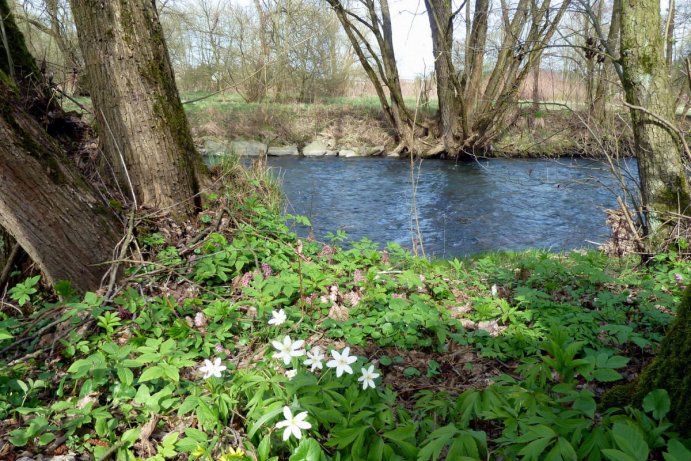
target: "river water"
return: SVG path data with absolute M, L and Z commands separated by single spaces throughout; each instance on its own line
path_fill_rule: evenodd
M 604 209 L 615 206 L 618 186 L 606 163 L 587 159 L 533 160 L 496 159 L 458 164 L 447 160 L 424 160 L 415 170 L 416 189 L 413 195 L 410 162 L 383 158 L 320 158 L 270 157 L 269 165 L 282 184 L 287 199 L 286 212 L 307 216 L 312 222 L 314 237 L 327 242 L 326 233 L 344 230 L 353 241 L 365 237 L 379 243 L 396 242 L 410 249 L 418 227 L 426 255 L 440 257 L 462 256 L 489 250 L 550 249 L 556 251 L 595 246 L 590 242 L 604 242 L 608 237 Z M 413 197 L 417 205 L 417 222 L 413 212 Z M 300 234 L 307 235 L 307 229 L 297 229 Z M 626 166 L 635 170 L 633 161 Z

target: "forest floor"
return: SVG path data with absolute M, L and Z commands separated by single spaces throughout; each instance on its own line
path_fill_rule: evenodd
M 611 391 L 615 385 L 632 383 L 652 356 L 674 316 L 682 290 L 691 278 L 691 266 L 673 253 L 660 255 L 648 267 L 639 267 L 635 258 L 614 258 L 595 251 L 490 253 L 463 260 L 425 260 L 392 243 L 384 249 L 367 240 L 352 242 L 340 233 L 330 243 L 298 238 L 289 226 L 307 219 L 278 214 L 277 192 L 260 165 L 246 171 L 236 162 L 222 166 L 216 173 L 226 180 L 224 188 L 205 196 L 205 209 L 194 222 L 179 225 L 166 218 L 137 222 L 137 243 L 121 284 L 78 297 L 63 283 L 52 292 L 41 289 L 39 276 L 27 278 L 4 294 L 0 314 L 0 459 L 183 460 L 402 460 L 577 459 L 602 460 L 690 460 L 691 453 L 677 437 L 667 418 L 671 404 L 665 391 L 654 391 L 636 408 L 626 406 L 626 387 Z

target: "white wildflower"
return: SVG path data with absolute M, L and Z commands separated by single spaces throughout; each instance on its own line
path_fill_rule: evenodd
M 319 346 L 314 346 L 307 354 L 307 359 L 303 363 L 307 366 L 311 366 L 310 372 L 314 372 L 318 368 L 323 370 L 323 361 L 325 357 L 321 350 Z
M 379 378 L 380 374 L 374 372 L 374 366 L 370 365 L 369 369 L 361 368 L 362 376 L 358 378 L 358 382 L 362 382 L 363 390 L 365 390 L 369 387 L 374 389 L 375 387 L 374 379 Z
M 204 379 L 207 379 L 211 377 L 221 377 L 223 371 L 227 369 L 225 365 L 221 365 L 221 358 L 215 358 L 213 363 L 207 359 L 204 360 L 204 365 L 199 368 L 200 373 L 201 372 Z
M 289 370 L 286 370 L 285 373 L 286 377 L 290 380 L 292 380 L 297 374 L 297 370 L 293 369 Z
M 295 436 L 298 440 L 302 437 L 301 429 L 309 429 L 313 426 L 304 419 L 309 415 L 305 412 L 298 413 L 297 415 L 293 416 L 292 412 L 288 406 L 283 406 L 283 414 L 286 420 L 276 423 L 276 429 L 284 428 L 283 437 L 283 441 L 287 441 L 291 434 Z
M 349 347 L 345 347 L 341 353 L 333 350 L 331 352 L 333 359 L 326 363 L 327 367 L 332 368 L 336 368 L 336 376 L 340 378 L 345 371 L 348 374 L 352 374 L 354 370 L 349 366 L 356 361 L 358 357 L 349 355 L 350 349 Z
M 298 340 L 293 342 L 289 336 L 285 336 L 282 342 L 276 341 L 272 341 L 273 347 L 279 351 L 273 354 L 273 358 L 282 359 L 285 365 L 288 365 L 291 361 L 293 357 L 299 357 L 305 355 L 305 350 L 301 348 L 305 345 L 303 340 Z
M 287 320 L 287 316 L 284 311 L 284 309 L 280 309 L 279 311 L 272 311 L 272 317 L 268 322 L 269 325 L 275 325 L 277 326 L 282 324 Z

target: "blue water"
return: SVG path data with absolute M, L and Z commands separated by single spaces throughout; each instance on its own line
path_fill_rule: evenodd
M 447 257 L 462 256 L 489 250 L 517 250 L 531 248 L 566 250 L 593 246 L 592 242 L 604 242 L 608 237 L 604 209 L 616 206 L 617 182 L 605 163 L 588 159 L 524 160 L 497 159 L 466 163 L 456 163 L 446 160 L 424 160 L 415 172 L 417 186 L 415 196 L 417 203 L 419 229 L 425 252 L 428 256 Z M 275 176 L 280 177 L 287 200 L 286 212 L 307 216 L 311 221 L 315 238 L 325 242 L 327 233 L 343 229 L 353 241 L 365 237 L 380 243 L 395 242 L 411 249 L 417 226 L 412 212 L 413 200 L 410 162 L 401 160 L 381 158 L 313 158 L 279 157 L 268 159 Z M 628 168 L 635 170 L 635 164 L 628 161 Z M 306 234 L 308 230 L 298 229 L 299 233 Z

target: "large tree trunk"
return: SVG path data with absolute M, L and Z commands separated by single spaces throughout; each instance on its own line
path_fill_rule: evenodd
M 64 122 L 62 111 L 53 105 L 50 95 L 37 77 L 36 67 L 10 14 L 6 0 L 0 0 L 0 14 L 4 38 L 0 43 L 0 146 L 0 226 L 8 231 L 46 275 L 49 282 L 67 279 L 80 291 L 97 289 L 108 266 L 101 263 L 112 259 L 112 251 L 117 243 L 120 226 L 109 209 L 99 200 L 97 195 L 88 184 L 84 182 L 66 157 L 61 144 L 46 130 L 64 130 L 71 125 L 54 126 L 56 122 Z
M 691 437 L 691 374 L 689 374 L 689 359 L 691 355 L 691 285 L 685 291 L 675 319 L 661 345 L 659 352 L 651 364 L 645 368 L 636 385 L 634 400 L 639 404 L 650 391 L 660 388 L 666 389 L 670 396 L 672 403 L 670 415 L 682 437 Z
M 484 59 L 488 25 L 488 21 L 490 0 L 476 0 L 471 32 L 469 41 L 466 48 L 466 54 L 470 57 L 467 60 L 465 96 L 465 106 L 468 108 L 466 117 L 468 126 L 473 124 L 475 112 L 478 106 L 478 99 L 481 92 L 482 84 Z
M 678 134 L 670 124 L 675 122 L 674 101 L 664 53 L 664 37 L 661 33 L 660 5 L 658 0 L 624 0 L 622 7 L 621 51 L 622 79 L 627 103 L 632 106 L 631 110 L 643 203 L 647 218 L 646 227 L 652 251 L 665 237 L 669 226 L 662 226 L 665 212 L 686 212 L 689 205 L 689 189 L 684 170 Z
M 201 160 L 195 149 L 185 114 L 181 105 L 156 9 L 152 0 L 114 0 L 105 2 L 94 0 L 70 0 L 84 57 L 98 125 L 99 136 L 107 154 L 119 169 L 121 186 L 131 189 L 137 205 L 169 210 L 180 217 L 191 215 L 198 207 L 196 196 L 199 190 L 197 175 L 203 171 Z
M 451 56 L 453 37 L 452 4 L 451 0 L 425 0 L 432 35 L 435 73 L 437 84 L 439 127 L 443 144 L 447 153 L 455 155 L 458 150 L 457 130 L 459 110 L 457 104 L 457 100 L 452 81 L 454 71 Z

